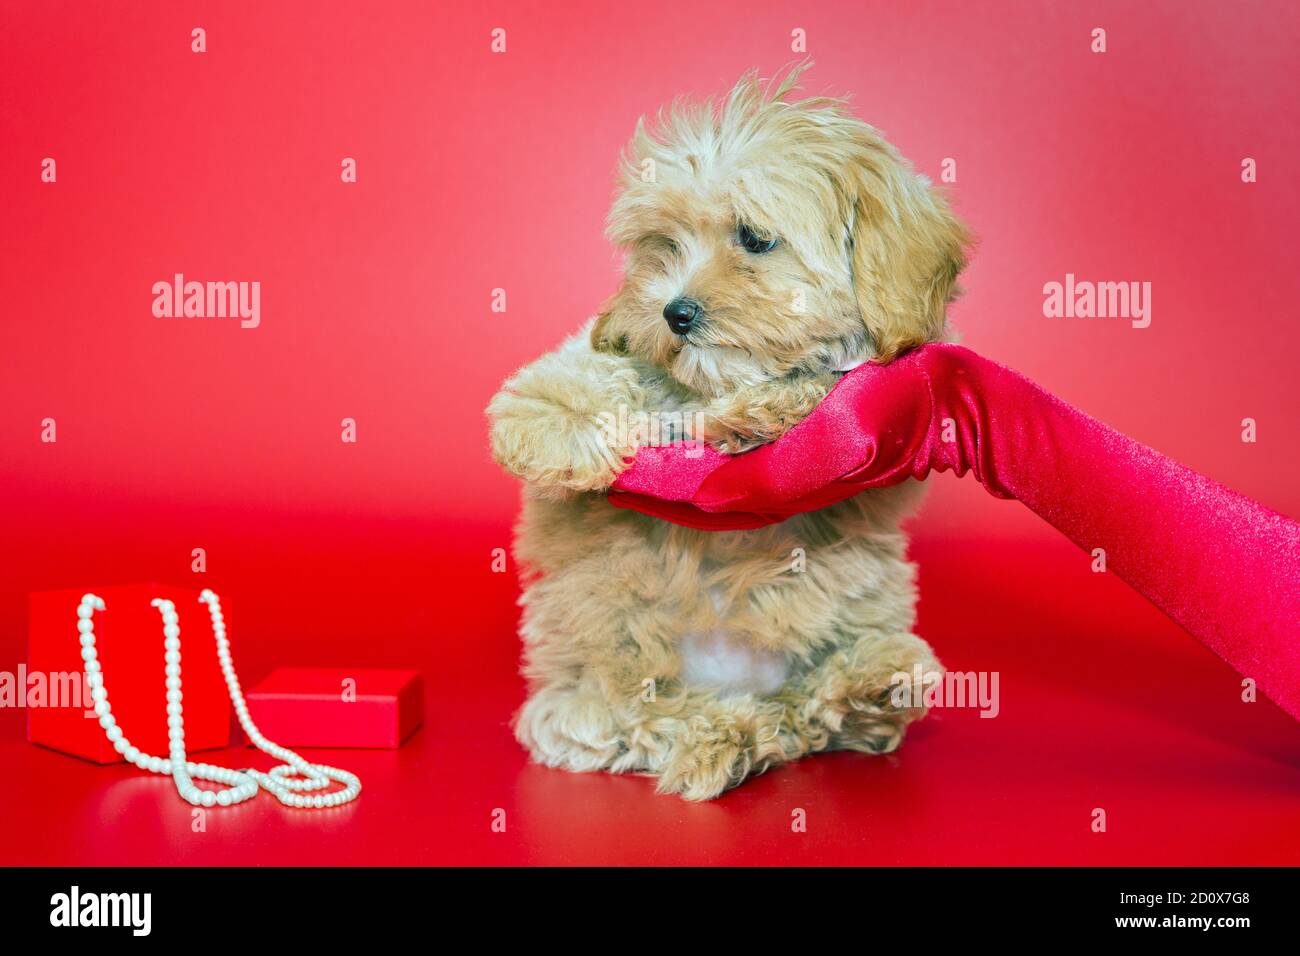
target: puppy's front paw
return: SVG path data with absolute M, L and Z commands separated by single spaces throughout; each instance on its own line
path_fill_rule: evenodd
M 801 375 L 762 385 L 740 389 L 727 398 L 712 403 L 705 413 L 705 440 L 714 447 L 731 454 L 743 452 L 775 440 L 799 423 L 834 386 L 834 378 L 830 376 Z
M 619 444 L 616 430 L 608 428 L 600 417 L 530 396 L 504 391 L 494 398 L 487 411 L 492 418 L 491 445 L 494 457 L 503 468 L 526 481 L 544 488 L 559 488 L 576 492 L 596 491 L 609 487 L 635 452 L 635 447 L 629 443 Z
M 627 419 L 629 410 L 642 407 L 645 389 L 638 368 L 624 358 L 592 351 L 588 325 L 559 348 L 515 373 L 488 406 L 487 412 L 491 422 L 491 446 L 496 460 L 508 471 L 544 490 L 566 492 L 596 491 L 609 487 L 635 452 L 638 436 L 618 424 Z

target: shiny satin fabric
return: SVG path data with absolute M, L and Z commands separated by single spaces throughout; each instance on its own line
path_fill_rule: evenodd
M 931 471 L 971 472 L 994 496 L 1019 500 L 1085 550 L 1105 549 L 1107 567 L 1240 672 L 1295 718 L 1300 719 L 1300 524 L 1132 440 L 1065 403 L 1017 373 L 960 346 L 931 343 L 885 365 L 867 364 L 847 374 L 808 417 L 776 442 L 738 456 L 680 446 L 642 448 L 609 494 L 610 503 L 693 528 L 716 530 L 756 528 L 841 501 L 864 490 L 926 477 Z

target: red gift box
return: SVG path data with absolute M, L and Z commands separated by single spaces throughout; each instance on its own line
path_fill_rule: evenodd
M 122 761 L 93 713 L 94 703 L 85 685 L 77 612 L 83 593 L 94 593 L 105 601 L 105 610 L 93 614 L 95 645 L 113 715 L 131 743 L 145 753 L 164 757 L 169 752 L 163 624 L 158 610 L 149 603 L 156 597 L 174 601 L 180 618 L 186 749 L 190 752 L 226 747 L 230 741 L 230 701 L 217 658 L 208 609 L 198 601 L 199 590 L 152 584 L 130 585 L 30 593 L 27 667 L 27 737 L 30 742 L 104 764 Z M 32 700 L 33 685 L 44 681 L 45 701 Z
M 396 748 L 419 727 L 423 718 L 423 682 L 417 670 L 300 667 L 277 669 L 245 694 L 250 713 L 259 730 L 272 741 L 290 747 L 339 748 Z

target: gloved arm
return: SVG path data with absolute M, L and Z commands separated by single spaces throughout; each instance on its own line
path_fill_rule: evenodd
M 810 415 L 778 441 L 737 457 L 682 447 L 644 448 L 615 484 L 610 502 L 688 526 L 707 529 L 754 528 L 832 504 L 865 490 L 940 471 L 971 472 L 994 496 L 1018 499 L 1085 550 L 1104 549 L 1108 567 L 1300 720 L 1300 525 L 1130 439 L 1054 397 L 1024 377 L 959 346 L 932 343 L 885 365 L 865 365 L 848 374 Z

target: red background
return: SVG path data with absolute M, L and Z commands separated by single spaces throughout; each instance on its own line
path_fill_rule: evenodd
M 807 31 L 810 92 L 852 93 L 855 108 L 937 181 L 945 156 L 957 159 L 954 205 L 981 238 L 952 318 L 970 347 L 1012 366 L 1111 425 L 1287 514 L 1300 511 L 1294 424 L 1300 404 L 1285 364 L 1296 351 L 1297 12 L 1292 4 L 693 3 L 4 4 L 0 46 L 0 329 L 0 465 L 8 501 L 0 536 L 0 670 L 14 670 L 23 653 L 26 591 L 153 579 L 211 586 L 222 594 L 245 687 L 277 665 L 413 666 L 428 679 L 428 722 L 401 751 L 318 754 L 363 776 L 359 803 L 318 815 L 282 809 L 268 798 L 213 814 L 200 835 L 167 780 L 84 763 L 23 743 L 21 711 L 0 710 L 0 863 L 322 862 L 1286 863 L 1300 856 L 1300 732 L 1271 703 L 1241 704 L 1235 673 L 1026 511 L 945 475 L 912 529 L 922 588 L 919 629 L 951 668 L 1001 671 L 1002 716 L 938 712 L 888 759 L 832 754 L 772 773 L 707 806 L 656 796 L 648 779 L 571 775 L 527 765 L 506 726 L 519 701 L 513 575 L 490 573 L 490 549 L 507 546 L 518 490 L 488 459 L 482 408 L 503 377 L 577 326 L 615 286 L 617 257 L 601 236 L 616 156 L 638 116 L 683 93 L 721 93 L 750 66 L 768 74 L 792 60 L 790 30 Z M 261 281 L 262 325 L 153 318 L 151 284 L 179 272 L 196 279 Z M 1041 286 L 1069 272 L 1082 279 L 1151 281 L 1153 324 L 1043 318 Z M 1091 28 L 1107 29 L 1108 52 L 1089 52 Z M 359 182 L 340 182 L 341 158 L 357 159 Z M 507 29 L 507 53 L 489 52 L 491 28 Z M 1259 442 L 1240 441 L 1242 418 L 1259 420 Z M 194 547 L 207 549 L 207 575 L 189 572 Z M 208 53 L 190 52 L 192 27 L 206 28 Z M 1093 807 L 1108 810 L 1108 833 L 1089 830 Z M 57 419 L 58 443 L 40 442 L 42 418 Z M 340 442 L 342 418 L 357 419 L 358 443 Z M 1259 182 L 1241 183 L 1240 162 L 1258 160 Z M 39 181 L 45 156 L 58 161 L 58 183 Z M 791 833 L 792 809 L 808 811 L 808 833 Z M 496 287 L 508 293 L 506 314 L 489 310 Z M 507 832 L 490 831 L 494 809 L 507 810 Z

